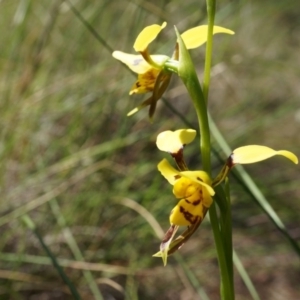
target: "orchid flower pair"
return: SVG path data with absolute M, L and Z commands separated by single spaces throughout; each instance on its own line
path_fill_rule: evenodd
M 169 218 L 171 226 L 166 233 L 160 246 L 160 251 L 153 256 L 162 257 L 164 265 L 166 265 L 168 256 L 180 248 L 190 237 L 200 225 L 211 205 L 215 194 L 214 187 L 221 183 L 236 164 L 247 164 L 261 161 L 277 155 L 284 156 L 296 164 L 298 163 L 297 157 L 291 152 L 284 150 L 277 151 L 265 146 L 251 145 L 238 148 L 231 153 L 219 174 L 213 180 L 205 171 L 190 171 L 185 162 L 183 154 L 184 146 L 192 142 L 196 135 L 196 131 L 192 129 L 183 129 L 175 131 L 165 131 L 157 136 L 157 147 L 162 151 L 168 152 L 175 159 L 178 169 L 174 168 L 165 158 L 158 165 L 158 169 L 161 173 L 173 187 L 173 194 L 179 201 L 172 211 Z M 188 30 L 181 34 L 175 29 L 178 38 L 172 56 L 156 54 L 151 56 L 148 47 L 166 26 L 166 21 L 161 25 L 155 24 L 144 28 L 137 37 L 133 47 L 140 54 L 135 55 L 117 51 L 113 52 L 112 56 L 127 65 L 129 69 L 138 74 L 137 80 L 131 88 L 129 94 L 138 94 L 151 93 L 151 96 L 144 101 L 127 114 L 131 115 L 149 105 L 149 116 L 151 120 L 155 111 L 157 102 L 166 90 L 170 82 L 173 73 L 178 74 L 183 80 L 188 89 L 192 89 L 196 85 L 186 83 L 187 78 L 186 74 L 195 73 L 194 68 L 186 67 L 191 61 L 187 50 L 196 48 L 206 43 L 208 32 L 208 26 L 199 26 Z M 213 26 L 213 34 L 219 33 L 234 34 L 231 30 L 217 26 Z M 186 230 L 174 240 L 176 232 L 180 226 L 187 226 Z M 199 83 L 199 93 L 203 92 Z M 192 95 L 196 95 L 194 89 Z M 202 108 L 206 109 L 205 104 Z M 199 106 L 196 110 L 200 111 Z
M 167 23 L 163 22 L 162 26 L 156 24 L 145 27 L 140 33 L 136 39 L 133 47 L 139 55 L 128 54 L 120 51 L 115 51 L 112 53 L 113 57 L 127 65 L 132 71 L 138 74 L 138 78 L 131 88 L 129 94 L 141 94 L 150 92 L 153 94 L 138 106 L 128 113 L 129 116 L 135 113 L 144 107 L 149 106 L 149 118 L 152 119 L 156 108 L 156 104 L 166 90 L 170 82 L 172 73 L 173 72 L 177 73 L 179 51 L 177 45 L 171 58 L 165 55 L 149 55 L 148 47 L 153 40 L 155 40 L 159 33 L 166 27 Z M 202 46 L 206 41 L 208 28 L 207 24 L 189 29 L 181 35 L 187 49 L 192 49 Z M 234 32 L 228 29 L 218 26 L 214 26 L 213 30 L 213 34 L 220 33 L 234 34 Z
M 173 187 L 173 193 L 176 198 L 180 199 L 178 203 L 172 210 L 169 218 L 171 226 L 165 235 L 160 247 L 160 251 L 153 256 L 162 257 L 165 266 L 167 262 L 167 256 L 177 250 L 186 242 L 199 226 L 204 218 L 207 211 L 212 203 L 215 192 L 213 188 L 224 180 L 231 168 L 238 164 L 247 164 L 254 163 L 265 160 L 276 155 L 284 156 L 296 164 L 298 164 L 298 159 L 293 153 L 285 150 L 281 150 L 277 151 L 265 146 L 253 145 L 246 146 L 235 149 L 227 159 L 225 166 L 214 180 L 211 180 L 208 174 L 203 171 L 189 171 L 184 161 L 183 152 L 184 146 L 192 142 L 196 135 L 196 131 L 192 129 L 182 129 L 175 131 L 166 131 L 159 134 L 156 143 L 159 150 L 169 153 L 174 158 L 179 170 L 175 169 L 165 158 L 158 165 L 158 169 L 161 173 Z M 173 241 L 173 239 L 179 226 L 188 226 L 187 230 Z

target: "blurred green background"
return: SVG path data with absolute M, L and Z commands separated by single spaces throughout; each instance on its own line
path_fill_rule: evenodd
M 41 235 L 84 299 L 96 299 L 95 285 L 99 286 L 103 299 L 192 299 L 219 299 L 219 274 L 212 232 L 207 219 L 187 244 L 170 259 L 167 267 L 162 267 L 162 261 L 151 256 L 158 250 L 160 241 L 155 232 L 159 232 L 159 223 L 164 231 L 169 227 L 168 216 L 176 201 L 168 184 L 156 169 L 157 163 L 167 155 L 156 150 L 155 141 L 158 132 L 188 127 L 160 100 L 153 124 L 148 121 L 146 109 L 129 118 L 125 115 L 143 100 L 143 96 L 129 96 L 128 92 L 135 79 L 122 64 L 112 58 L 110 48 L 134 54 L 132 46 L 137 35 L 144 26 L 168 21 L 168 26 L 151 46 L 153 53 L 172 54 L 175 40 L 174 25 L 182 32 L 191 27 L 206 23 L 206 1 L 145 1 L 73 0 L 69 2 L 53 0 L 1 0 L 0 4 L 1 24 L 0 46 L 1 135 L 0 148 L 1 160 L 0 169 L 1 191 L 0 214 L 0 299 L 72 299 L 69 290 L 60 277 L 34 234 L 23 224 L 21 216 L 27 212 Z M 215 35 L 212 76 L 209 105 L 212 116 L 232 148 L 248 144 L 262 144 L 278 149 L 287 149 L 300 155 L 300 97 L 300 2 L 292 0 L 243 1 L 223 0 L 217 6 L 216 24 L 236 31 L 235 36 Z M 232 180 L 233 243 L 242 262 L 262 299 L 300 299 L 300 279 L 299 258 L 286 240 L 238 183 Z M 287 227 L 294 240 L 300 240 L 299 168 L 282 158 L 275 158 L 246 168 L 253 177 Z M 164 98 L 197 128 L 196 117 L 185 89 L 175 76 Z M 197 142 L 187 148 L 188 164 L 191 169 L 201 169 Z M 235 278 L 237 300 L 252 299 L 237 272 Z M 200 77 L 203 71 L 205 47 L 191 51 Z M 81 15 L 104 41 L 100 42 L 81 21 Z M 216 175 L 221 166 L 215 159 L 213 173 Z

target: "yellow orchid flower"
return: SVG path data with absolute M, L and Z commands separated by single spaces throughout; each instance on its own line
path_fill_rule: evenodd
M 298 158 L 292 152 L 285 150 L 281 150 L 277 151 L 269 147 L 256 145 L 251 145 L 240 147 L 234 150 L 227 160 L 219 175 L 212 181 L 206 172 L 202 171 L 189 171 L 187 168 L 183 158 L 183 149 L 185 145 L 191 143 L 194 139 L 196 135 L 196 131 L 192 129 L 182 129 L 174 131 L 165 131 L 159 134 L 156 141 L 157 147 L 162 151 L 170 153 L 175 160 L 179 169 L 178 170 L 171 166 L 167 160 L 163 159 L 158 165 L 158 169 L 161 173 L 173 187 L 173 195 L 180 200 L 172 210 L 169 218 L 171 226 L 165 235 L 160 246 L 160 251 L 152 256 L 162 257 L 164 265 L 166 265 L 168 256 L 180 248 L 191 236 L 200 225 L 213 201 L 212 197 L 215 193 L 213 187 L 221 183 L 236 164 L 248 164 L 258 162 L 267 159 L 276 155 L 284 156 L 296 164 L 298 164 Z M 187 230 L 173 241 L 175 234 L 180 226 L 188 226 Z
M 212 202 L 212 198 L 214 191 L 211 186 L 212 182 L 206 172 L 200 171 L 189 171 L 184 161 L 183 154 L 183 150 L 184 146 L 192 142 L 196 136 L 196 131 L 192 129 L 181 129 L 174 131 L 164 131 L 157 136 L 156 144 L 159 150 L 170 153 L 175 160 L 179 170 L 172 167 L 165 158 L 158 165 L 158 169 L 173 187 L 173 192 L 176 198 L 181 199 L 171 212 L 169 219 L 171 226 L 165 234 L 160 246 L 160 251 L 152 256 L 162 257 L 164 265 L 167 265 L 167 257 L 178 249 L 187 241 L 200 225 L 206 213 Z M 174 241 L 173 239 L 177 231 L 180 226 L 188 226 L 187 230 L 180 235 Z
M 172 240 L 179 226 L 187 226 L 194 231 L 201 223 L 206 213 L 213 201 L 212 197 L 215 193 L 211 186 L 212 182 L 207 173 L 203 171 L 179 171 L 172 167 L 166 159 L 163 159 L 158 165 L 158 169 L 161 173 L 173 187 L 173 193 L 176 198 L 181 199 L 172 210 L 169 218 L 171 226 L 161 244 L 160 251 L 155 255 L 163 258 L 164 265 L 166 264 L 168 255 L 178 249 L 182 244 L 178 243 L 178 238 L 174 241 L 172 247 Z M 184 235 L 179 238 L 185 241 L 186 240 Z M 174 243 L 175 242 L 176 249 L 174 249 Z
M 150 105 L 149 116 L 151 119 L 155 111 L 157 100 L 160 98 L 167 88 L 171 78 L 171 72 L 164 70 L 164 63 L 170 58 L 165 55 L 149 55 L 147 48 L 150 43 L 157 37 L 161 30 L 168 24 L 165 21 L 161 26 L 156 24 L 145 27 L 140 33 L 136 39 L 134 46 L 135 51 L 141 53 L 141 55 L 135 55 L 129 54 L 119 51 L 113 51 L 112 56 L 125 64 L 134 72 L 138 74 L 138 78 L 131 88 L 129 94 L 139 94 L 153 92 L 152 96 L 146 100 L 139 106 L 128 113 L 129 116 L 135 113 L 144 107 Z
M 207 173 L 203 171 L 188 171 L 183 158 L 183 147 L 193 141 L 196 135 L 196 131 L 192 129 L 182 129 L 174 131 L 165 131 L 159 134 L 156 141 L 157 147 L 162 151 L 170 153 L 175 160 L 180 170 L 173 168 L 165 158 L 158 165 L 158 169 L 173 187 L 173 193 L 176 198 L 180 199 L 178 203 L 172 210 L 169 218 L 171 226 L 165 235 L 160 246 L 160 251 L 152 256 L 161 257 L 165 266 L 167 263 L 167 256 L 179 249 L 191 236 L 200 225 L 213 201 L 212 198 L 215 192 L 211 186 L 212 182 Z M 177 231 L 180 226 L 188 226 L 187 230 L 174 240 L 173 239 Z
M 150 55 L 148 51 L 148 47 L 151 42 L 155 40 L 159 33 L 166 27 L 167 23 L 163 21 L 162 25 L 155 24 L 145 27 L 140 33 L 136 39 L 133 48 L 141 54 L 137 55 L 128 54 L 120 51 L 114 51 L 112 54 L 113 57 L 127 65 L 132 71 L 138 74 L 138 79 L 131 88 L 129 94 L 138 94 L 151 92 L 153 93 L 151 97 L 147 99 L 140 105 L 128 113 L 128 116 L 134 114 L 142 108 L 150 105 L 149 114 L 151 119 L 156 109 L 156 103 L 161 97 L 167 88 L 169 84 L 172 74 L 170 70 L 166 65 L 167 62 L 176 61 L 178 60 L 178 48 L 176 47 L 174 52 L 172 58 L 165 55 Z M 185 43 L 187 49 L 193 49 L 200 46 L 206 42 L 208 25 L 203 25 L 188 30 L 181 35 Z M 213 34 L 220 33 L 234 34 L 234 32 L 228 29 L 218 26 L 214 26 Z

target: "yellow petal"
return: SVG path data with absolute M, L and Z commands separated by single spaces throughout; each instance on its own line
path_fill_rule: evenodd
M 298 159 L 294 153 L 285 150 L 281 150 L 277 151 L 268 147 L 264 146 L 256 145 L 248 145 L 250 146 L 246 146 L 238 148 L 233 151 L 232 158 L 234 164 L 249 164 L 265 160 L 276 155 L 281 155 L 289 159 L 296 164 L 298 164 Z
M 137 55 L 129 54 L 119 51 L 114 51 L 112 54 L 113 57 L 118 60 L 122 62 L 128 66 L 132 71 L 136 73 L 141 74 L 145 73 L 152 68 L 144 59 L 141 55 Z
M 173 194 L 174 194 L 176 198 L 186 198 L 191 196 L 201 189 L 201 186 L 188 178 L 184 177 L 180 177 L 174 184 L 173 189 Z
M 202 202 L 203 206 L 207 208 L 208 209 L 211 205 L 213 201 L 213 200 L 208 190 L 206 189 L 204 189 L 202 190 L 203 194 L 203 200 Z
M 136 55 L 125 53 L 121 51 L 114 51 L 112 54 L 113 57 L 127 65 L 132 71 L 138 74 L 143 74 L 154 68 L 149 64 L 147 63 L 142 56 L 143 55 Z M 151 59 L 156 63 L 160 65 L 164 63 L 169 57 L 165 55 L 151 55 Z
M 203 219 L 203 207 L 201 202 L 197 205 L 190 203 L 185 199 L 183 199 L 175 206 L 170 215 L 170 222 L 172 225 L 183 226 L 189 226 L 194 224 L 200 219 L 198 218 Z
M 211 180 L 207 173 L 203 171 L 182 171 L 184 172 L 180 172 L 180 175 L 189 179 L 204 187 L 209 193 L 212 197 L 215 193 L 215 192 L 211 186 Z
M 135 51 L 140 52 L 145 51 L 148 46 L 157 36 L 160 32 L 167 24 L 165 21 L 161 26 L 156 24 L 145 27 L 140 33 L 137 38 L 135 42 L 133 48 L 134 46 Z
M 194 139 L 196 135 L 196 131 L 192 129 L 179 129 L 181 130 L 171 131 L 165 131 L 161 133 L 157 136 L 157 140 L 156 143 L 159 150 L 164 151 L 170 153 L 176 153 L 185 145 L 191 143 Z
M 193 49 L 198 47 L 202 45 L 207 41 L 207 37 L 208 27 L 207 25 L 201 25 L 203 26 L 198 26 L 190 29 L 184 32 L 181 36 L 184 42 L 187 49 Z M 233 36 L 234 32 L 228 29 L 218 26 L 214 26 L 213 30 L 213 34 L 222 33 L 231 34 Z
M 166 159 L 164 159 L 157 165 L 158 169 L 161 173 L 167 180 L 171 185 L 174 185 L 175 181 L 179 178 L 181 177 L 180 174 L 181 173 L 174 168 L 173 168 Z

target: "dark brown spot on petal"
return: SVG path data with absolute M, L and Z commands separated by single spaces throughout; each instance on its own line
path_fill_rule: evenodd
M 183 215 L 186 220 L 192 224 L 193 224 L 197 221 L 198 217 L 196 216 L 195 216 L 186 210 L 181 206 L 180 207 L 180 211 Z
M 199 177 L 197 177 L 197 181 L 198 180 L 202 182 L 204 181 Z
M 185 200 L 184 198 L 185 202 L 186 202 L 190 204 L 192 203 L 188 200 L 186 198 Z
M 201 202 L 201 199 L 197 200 L 192 203 L 195 207 L 196 206 Z

